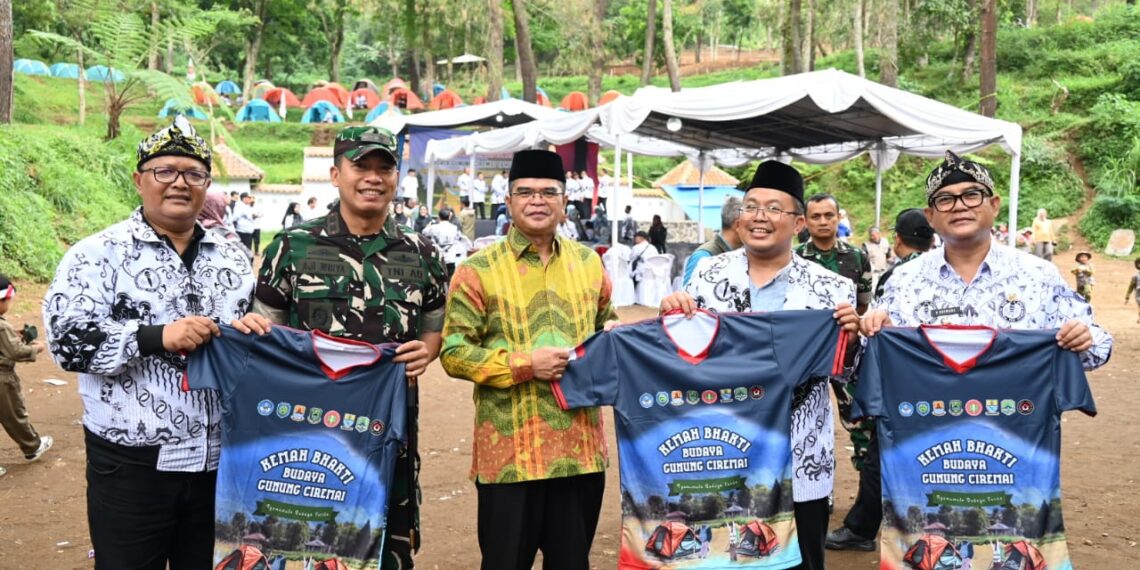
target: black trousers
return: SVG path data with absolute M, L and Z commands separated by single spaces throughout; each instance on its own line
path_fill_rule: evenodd
M 249 248 L 252 253 L 257 253 L 253 251 L 253 239 L 254 233 L 250 232 L 251 233 L 235 232 L 237 233 L 242 244 Z
M 259 253 L 261 240 L 261 230 L 256 228 L 252 234 L 252 245 L 251 250 L 255 255 Z
M 478 537 L 482 558 L 481 570 L 530 570 L 538 550 L 543 551 L 543 570 L 586 570 L 590 568 L 589 553 L 599 518 L 605 484 L 605 473 L 583 475 L 517 483 L 491 484 L 477 483 L 478 501 Z
M 882 503 L 881 470 L 879 442 L 876 429 L 872 428 L 869 433 L 870 437 L 863 467 L 859 473 L 859 484 L 855 502 L 844 520 L 844 526 L 860 537 L 872 539 L 877 535 L 882 521 Z
M 478 219 L 486 219 L 485 202 L 474 202 L 473 205 Z
M 827 497 L 815 500 L 794 503 L 794 512 L 802 561 L 800 565 L 796 566 L 793 570 L 825 570 L 824 561 L 824 544 L 828 530 L 828 526 L 830 514 Z
M 169 570 L 199 570 L 213 567 L 216 472 L 159 472 L 153 466 L 124 461 L 126 454 L 134 455 L 135 449 L 130 447 L 120 454 L 115 445 L 87 432 L 87 510 L 96 570 L 166 570 L 169 562 Z

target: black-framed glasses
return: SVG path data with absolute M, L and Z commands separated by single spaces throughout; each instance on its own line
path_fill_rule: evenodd
M 765 220 L 783 215 L 797 215 L 800 213 L 794 210 L 788 211 L 775 206 L 769 206 L 749 205 L 737 209 L 742 218 L 756 218 L 763 212 Z
M 528 188 L 521 188 L 514 191 L 511 195 L 516 198 L 524 200 L 528 200 L 537 195 L 541 197 L 545 200 L 555 200 L 563 194 L 563 191 L 555 188 L 547 188 L 539 190 Z
M 187 170 L 180 170 L 168 167 L 156 167 L 142 170 L 139 172 L 151 172 L 157 182 L 165 184 L 174 183 L 181 175 L 188 185 L 196 187 L 200 187 L 210 180 L 210 176 L 208 172 L 193 169 Z
M 943 194 L 937 195 L 930 199 L 929 203 L 936 211 L 943 212 L 947 212 L 952 211 L 955 207 L 956 202 L 960 201 L 967 208 L 971 209 L 980 206 L 990 194 L 986 189 L 975 188 L 958 195 L 948 194 Z

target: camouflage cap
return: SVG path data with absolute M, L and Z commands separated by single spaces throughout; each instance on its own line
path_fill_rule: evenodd
M 137 148 L 137 162 L 136 169 L 140 169 L 145 162 L 154 158 L 162 156 L 183 156 L 193 158 L 202 162 L 209 171 L 212 161 L 212 154 L 205 140 L 198 136 L 193 127 L 184 116 L 178 114 L 171 125 L 152 134 L 141 141 Z
M 349 160 L 354 162 L 374 151 L 383 151 L 388 154 L 394 163 L 399 163 L 397 152 L 397 140 L 395 135 L 386 129 L 377 127 L 365 126 L 355 126 L 346 128 L 339 133 L 334 142 L 334 159 L 343 155 Z

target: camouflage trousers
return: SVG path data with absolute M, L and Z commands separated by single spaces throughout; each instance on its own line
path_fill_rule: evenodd
M 832 380 L 831 384 L 834 390 L 841 424 L 848 433 L 854 449 L 851 459 L 852 464 L 857 471 L 861 471 L 867 454 L 868 448 L 874 429 L 874 422 L 869 420 L 851 421 L 852 404 L 854 400 L 855 382 L 842 383 Z

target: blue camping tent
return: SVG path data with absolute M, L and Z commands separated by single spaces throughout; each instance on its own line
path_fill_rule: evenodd
M 251 99 L 248 103 L 239 109 L 235 117 L 236 122 L 282 122 L 282 120 L 265 99 Z
M 175 99 L 168 99 L 163 108 L 157 115 L 162 118 L 171 117 L 180 114 L 184 115 L 188 118 L 200 120 L 207 120 L 208 116 L 199 108 L 192 106 L 188 107 L 180 103 Z
M 439 83 L 434 83 L 432 87 L 432 96 L 433 98 L 442 92 L 447 89 L 443 84 Z
M 60 78 L 79 79 L 80 70 L 78 65 L 74 63 L 66 63 L 60 62 L 52 65 L 49 71 L 51 76 Z
M 13 65 L 13 71 L 16 73 L 21 73 L 31 75 L 49 75 L 50 73 L 48 68 L 42 61 L 27 59 L 16 59 Z
M 510 99 L 513 97 L 512 96 L 509 91 L 505 87 L 501 87 L 501 92 L 500 99 L 504 100 L 506 99 Z
M 223 80 L 216 85 L 215 90 L 219 95 L 237 94 L 241 94 L 241 89 L 235 82 L 228 80 Z
M 365 123 L 370 123 L 387 111 L 390 105 L 387 101 L 383 101 L 375 106 L 372 110 L 370 110 L 365 119 Z
M 662 187 L 666 192 L 682 209 L 690 220 L 697 221 L 699 215 L 702 219 L 704 228 L 709 229 L 719 230 L 721 222 L 721 209 L 726 199 L 731 196 L 742 197 L 742 192 L 733 186 L 706 185 L 704 189 L 703 209 L 699 207 L 699 185 L 666 185 Z
M 105 81 L 110 78 L 113 82 L 119 82 L 124 81 L 125 77 L 123 73 L 119 70 L 108 67 L 104 65 L 96 65 L 86 69 L 86 79 L 89 81 Z
M 317 102 L 303 113 L 301 120 L 302 123 L 317 123 L 326 122 L 325 117 L 331 117 L 332 122 L 340 123 L 345 121 L 345 120 L 339 109 L 331 103 L 322 100 Z

